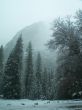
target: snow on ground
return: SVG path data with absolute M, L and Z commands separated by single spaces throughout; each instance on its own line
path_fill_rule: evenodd
M 33 101 L 24 99 L 20 100 L 5 100 L 1 99 L 0 102 L 0 110 L 82 110 L 82 101 L 80 100 L 70 100 L 66 101 L 66 100 L 64 101 L 60 100 L 62 101 L 56 100 L 58 101 L 52 101 L 44 100 L 46 101 L 39 100 Z

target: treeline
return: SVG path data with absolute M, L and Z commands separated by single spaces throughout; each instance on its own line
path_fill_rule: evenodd
M 1 77 L 0 82 L 1 83 L 0 90 L 1 97 L 5 99 L 19 99 L 23 98 L 30 99 L 52 99 L 54 94 L 53 93 L 52 89 L 53 85 L 54 71 L 53 73 L 52 69 L 47 68 L 46 65 L 43 66 L 42 58 L 40 52 L 39 52 L 36 54 L 38 55 L 33 57 L 33 50 L 31 42 L 29 42 L 28 46 L 25 53 L 23 50 L 23 47 L 22 34 L 21 34 L 18 39 L 15 46 L 11 52 L 6 62 L 3 67 L 4 60 L 4 56 L 3 48 L 1 45 L 0 52 L 0 79 Z M 35 58 L 36 56 L 36 61 L 34 60 Z
M 79 10 L 73 18 L 72 16 L 72 20 L 70 17 L 64 18 L 59 18 L 54 21 L 53 31 L 53 35 L 51 40 L 49 41 L 48 45 L 50 49 L 56 50 L 56 48 L 58 53 L 57 60 L 57 67 L 55 73 L 55 99 L 67 99 L 82 98 L 82 10 Z

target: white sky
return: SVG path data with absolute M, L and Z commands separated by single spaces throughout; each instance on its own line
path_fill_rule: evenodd
M 5 45 L 18 31 L 26 26 L 27 26 L 35 22 L 46 20 L 49 21 L 47 20 L 52 20 L 57 17 L 59 16 L 72 15 L 77 11 L 75 10 L 82 9 L 82 0 L 0 0 L 0 45 L 3 44 Z

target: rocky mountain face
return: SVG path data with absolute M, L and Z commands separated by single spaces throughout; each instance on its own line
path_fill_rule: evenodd
M 44 60 L 45 58 L 47 63 L 48 60 L 49 63 L 48 64 L 50 65 L 54 63 L 53 57 L 55 60 L 55 55 L 54 53 L 49 51 L 46 45 L 46 44 L 50 38 L 51 34 L 51 28 L 49 24 L 44 22 L 37 22 L 39 23 L 35 23 L 31 25 L 26 27 L 18 32 L 13 38 L 10 42 L 9 41 L 5 47 L 5 58 L 7 59 L 9 55 L 10 51 L 11 52 L 15 45 L 17 40 L 21 33 L 22 35 L 24 49 L 24 53 L 25 52 L 28 45 L 28 42 L 31 41 L 33 48 L 33 52 L 36 53 L 39 51 L 41 54 Z

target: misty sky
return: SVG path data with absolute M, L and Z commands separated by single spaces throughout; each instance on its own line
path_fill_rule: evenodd
M 18 31 L 27 26 L 35 22 L 42 21 L 44 20 L 47 21 L 49 20 L 50 21 L 59 16 L 72 15 L 77 11 L 75 10 L 82 9 L 82 0 L 0 0 L 0 45 L 3 44 L 5 45 Z

